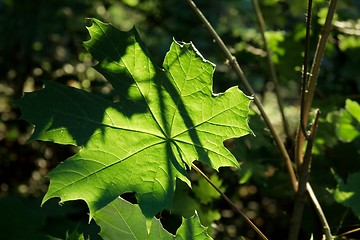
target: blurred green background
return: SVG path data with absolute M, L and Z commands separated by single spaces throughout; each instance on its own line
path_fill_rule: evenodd
M 18 118 L 22 115 L 12 101 L 22 96 L 23 92 L 32 91 L 42 87 L 42 80 L 51 80 L 90 91 L 108 98 L 112 95 L 111 86 L 91 66 L 96 64 L 81 44 L 90 38 L 86 30 L 87 18 L 93 17 L 112 24 L 122 30 L 128 30 L 135 25 L 159 67 L 173 38 L 179 41 L 192 41 L 204 57 L 216 64 L 216 72 L 214 78 L 214 91 L 219 92 L 238 84 L 238 80 L 215 43 L 201 23 L 184 0 L 31 0 L 0 0 L 0 239 L 77 239 L 77 232 L 93 239 L 98 239 L 99 228 L 92 222 L 89 226 L 86 204 L 82 202 L 69 202 L 60 207 L 55 199 L 40 207 L 41 199 L 47 189 L 48 181 L 45 177 L 49 171 L 77 151 L 74 147 L 36 141 L 27 143 L 33 127 Z M 351 210 L 336 203 L 327 189 L 336 188 L 335 173 L 343 179 L 360 170 L 360 142 L 358 138 L 348 142 L 340 140 L 336 135 L 337 115 L 347 99 L 360 100 L 360 2 L 356 0 L 344 0 L 338 2 L 338 8 L 319 79 L 314 106 L 321 108 L 322 118 L 315 148 L 311 180 L 335 235 L 360 226 L 359 218 Z M 257 137 L 250 136 L 237 140 L 230 140 L 225 143 L 242 164 L 241 172 L 234 172 L 230 169 L 221 169 L 219 173 L 202 166 L 207 173 L 228 195 L 264 232 L 271 239 L 286 239 L 293 198 L 290 185 L 285 169 L 268 133 L 259 116 L 253 113 L 249 123 Z M 282 124 L 274 96 L 264 49 L 251 0 L 198 0 L 196 2 L 236 57 L 254 88 L 261 98 L 272 120 L 281 132 Z M 267 36 L 281 86 L 280 90 L 291 127 L 294 133 L 299 114 L 299 86 L 304 45 L 306 1 L 260 0 L 267 27 Z M 203 224 L 210 227 L 209 233 L 216 239 L 257 239 L 256 235 L 239 216 L 234 213 L 219 196 L 206 189 L 207 185 L 197 175 L 192 175 L 194 186 L 192 191 L 179 182 L 175 198 L 181 205 L 161 214 L 166 228 L 173 232 L 179 223 L 180 215 L 190 216 L 195 208 L 199 213 Z M 320 29 L 326 15 L 327 3 L 321 0 L 314 0 L 313 27 L 311 38 L 311 56 L 313 55 Z M 311 231 L 315 233 L 314 239 L 321 239 L 321 228 L 312 208 L 309 204 L 305 210 L 304 221 L 301 232 L 302 239 L 309 239 Z M 291 153 L 292 139 L 284 139 Z M 346 236 L 360 239 L 356 234 Z

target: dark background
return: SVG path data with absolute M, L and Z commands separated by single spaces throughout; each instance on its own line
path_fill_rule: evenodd
M 94 17 L 112 24 L 122 30 L 128 30 L 135 24 L 156 62 L 160 66 L 173 38 L 179 41 L 192 41 L 204 57 L 217 64 L 214 80 L 214 91 L 219 92 L 238 84 L 238 80 L 211 37 L 184 0 L 126 0 L 121 1 L 75 0 L 0 0 L 0 239 L 64 239 L 72 233 L 78 232 L 97 240 L 99 228 L 93 223 L 87 225 L 88 211 L 84 202 L 77 201 L 58 206 L 58 199 L 52 199 L 40 208 L 41 199 L 47 189 L 48 181 L 45 177 L 53 168 L 77 151 L 75 147 L 58 145 L 39 141 L 27 142 L 33 127 L 19 118 L 22 114 L 12 101 L 21 97 L 24 91 L 32 91 L 42 87 L 42 80 L 50 80 L 81 88 L 106 97 L 111 93 L 111 86 L 91 67 L 94 62 L 81 43 L 89 39 L 86 27 L 88 17 Z M 336 188 L 336 183 L 332 171 L 344 179 L 360 169 L 360 150 L 359 139 L 346 143 L 339 141 L 335 135 L 336 122 L 326 121 L 327 114 L 343 108 L 346 99 L 360 100 L 360 2 L 355 0 L 339 1 L 333 29 L 327 47 L 318 83 L 314 106 L 321 108 L 322 119 L 315 147 L 311 181 L 327 216 L 333 235 L 360 227 L 359 219 L 348 209 L 336 203 L 327 189 Z M 217 173 L 203 165 L 203 170 L 221 184 L 227 194 L 263 231 L 269 239 L 286 239 L 293 200 L 290 183 L 281 159 L 259 115 L 253 114 L 249 123 L 257 137 L 248 136 L 238 140 L 231 140 L 225 143 L 242 164 L 242 170 L 238 172 L 223 168 Z M 224 1 L 200 0 L 196 2 L 236 57 L 254 88 L 261 98 L 272 120 L 281 132 L 282 127 L 274 96 L 260 33 L 251 1 L 228 0 Z M 299 116 L 299 86 L 304 45 L 306 2 L 300 1 L 262 0 L 261 5 L 268 30 L 267 35 L 281 86 L 280 90 L 293 133 Z M 197 209 L 204 225 L 210 226 L 209 232 L 216 239 L 258 239 L 253 230 L 217 196 L 209 202 L 203 201 L 196 188 L 192 191 L 179 183 L 179 195 L 185 199 L 183 209 Z M 300 239 L 308 239 L 313 231 L 315 239 L 321 239 L 321 228 L 311 205 L 306 205 Z M 327 2 L 315 0 L 313 30 L 311 37 L 311 56 L 314 51 L 322 22 L 326 16 Z M 171 215 L 166 210 L 161 216 L 168 229 L 174 232 L 179 222 L 178 209 L 173 209 Z M 192 175 L 194 186 L 201 184 L 198 176 Z M 355 233 L 346 237 L 360 239 Z M 288 149 L 292 148 L 291 140 L 287 140 Z

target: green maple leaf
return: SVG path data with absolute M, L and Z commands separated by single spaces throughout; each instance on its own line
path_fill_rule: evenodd
M 138 205 L 129 203 L 121 198 L 118 198 L 97 212 L 94 217 L 95 221 L 101 228 L 101 232 L 99 233 L 104 240 L 123 239 L 129 239 L 163 240 L 178 239 L 192 239 L 194 240 L 199 239 L 203 240 L 208 239 L 212 239 L 207 233 L 207 228 L 202 226 L 196 213 L 191 217 L 187 219 L 183 218 L 182 224 L 178 229 L 175 236 L 165 230 L 162 226 L 159 219 L 153 218 L 152 221 L 151 228 L 147 229 L 145 224 L 146 220 Z M 117 223 L 116 227 L 113 223 Z
M 193 191 L 195 195 L 199 200 L 202 204 L 207 204 L 220 197 L 220 195 L 204 178 L 200 178 L 197 186 L 193 186 Z M 221 187 L 222 182 L 223 181 L 217 177 L 219 176 L 215 175 L 210 175 L 210 179 L 221 191 L 225 191 L 225 187 Z
M 345 109 L 341 109 L 338 111 L 332 112 L 328 114 L 327 119 L 328 122 L 335 124 L 335 132 L 338 139 L 344 142 L 350 142 L 360 136 L 360 104 L 347 98 L 346 102 Z
M 360 172 L 356 172 L 354 173 L 349 175 L 346 182 L 343 181 L 338 175 L 334 174 L 334 176 L 338 184 L 336 188 L 334 189 L 330 189 L 329 192 L 332 193 L 333 197 L 334 197 L 335 201 L 347 207 L 351 208 L 354 214 L 360 219 L 360 193 L 359 189 L 360 179 Z
M 163 69 L 156 67 L 135 28 L 126 33 L 94 19 L 89 31 L 92 38 L 84 44 L 87 49 L 98 62 L 95 67 L 112 85 L 120 101 L 112 102 L 85 91 L 50 82 L 45 82 L 45 87 L 41 90 L 26 94 L 17 102 L 21 108 L 24 118 L 35 125 L 35 131 L 31 138 L 79 146 L 79 152 L 61 164 L 49 174 L 50 182 L 49 189 L 42 202 L 54 197 L 60 197 L 62 201 L 81 199 L 85 200 L 90 210 L 90 218 L 100 209 L 125 192 L 135 192 L 138 202 L 143 213 L 149 219 L 172 203 L 176 177 L 190 185 L 187 170 L 196 159 L 216 169 L 222 166 L 238 166 L 237 159 L 222 145 L 225 139 L 242 136 L 251 133 L 247 123 L 249 99 L 236 86 L 216 95 L 212 93 L 212 79 L 214 66 L 200 55 L 191 43 L 179 43 L 174 41 L 164 60 Z

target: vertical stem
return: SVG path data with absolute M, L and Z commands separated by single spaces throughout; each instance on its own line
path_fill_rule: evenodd
M 306 90 L 308 82 L 308 68 L 309 62 L 310 42 L 311 29 L 312 13 L 312 0 L 309 0 L 308 3 L 306 19 L 306 29 L 305 46 L 304 57 L 303 68 L 301 86 L 301 104 L 300 123 L 300 127 L 305 137 L 307 137 L 306 128 L 306 126 L 304 122 L 303 123 L 304 117 L 304 112 L 305 100 Z M 298 166 L 302 163 L 301 162 L 297 162 L 297 166 Z M 296 159 L 300 161 L 303 159 Z
M 298 167 L 298 173 L 299 179 L 298 190 L 295 195 L 294 206 L 292 216 L 290 221 L 289 240 L 297 240 L 298 238 L 303 212 L 304 207 L 306 198 L 306 186 L 308 182 L 310 173 L 311 162 L 312 154 L 312 149 L 315 136 L 318 125 L 319 115 L 319 111 L 317 108 L 315 119 L 310 132 L 308 143 L 307 145 L 303 163 L 299 169 Z
M 314 58 L 308 82 L 306 87 L 303 106 L 301 106 L 303 114 L 301 115 L 302 119 L 300 120 L 303 124 L 307 124 L 310 111 L 312 103 L 316 85 L 319 73 L 321 62 L 325 51 L 326 43 L 328 39 L 330 32 L 332 24 L 332 20 L 336 9 L 337 0 L 330 0 L 328 11 L 326 18 L 326 20 L 321 32 Z M 302 130 L 301 131 L 301 126 L 299 126 L 296 143 L 297 143 L 296 150 L 296 154 L 297 162 L 301 163 L 303 158 L 303 154 L 302 152 L 304 144 L 305 136 Z
M 318 43 L 313 62 L 310 75 L 308 76 L 307 70 L 308 62 L 307 63 L 308 54 L 304 58 L 304 64 L 302 86 L 301 117 L 299 127 L 297 131 L 297 135 L 295 153 L 296 162 L 299 169 L 302 169 L 302 165 L 304 165 L 307 158 L 307 154 L 305 151 L 305 158 L 303 158 L 303 148 L 306 137 L 307 139 L 306 129 L 306 125 L 308 121 L 310 110 L 312 103 L 321 63 L 322 59 L 330 32 L 332 21 L 336 8 L 337 0 L 330 0 L 326 20 L 321 33 Z M 310 183 L 306 183 L 306 188 L 309 196 L 314 206 L 323 227 L 323 231 L 327 240 L 331 240 L 332 238 L 330 229 L 325 216 L 317 199 L 311 187 Z M 310 33 L 311 9 L 308 9 L 307 22 L 307 34 L 311 34 Z M 311 8 L 312 1 L 309 0 L 308 8 Z M 308 42 L 304 53 L 310 52 L 306 49 L 309 47 Z M 307 42 L 309 41 L 307 36 Z
M 267 40 L 265 34 L 265 24 L 263 16 L 257 0 L 252 0 L 254 8 L 257 18 L 261 33 L 261 35 L 264 45 L 265 50 L 267 53 L 267 62 L 269 67 L 271 78 L 273 83 L 278 105 L 281 115 L 285 134 L 288 139 L 292 139 L 291 135 L 288 122 L 284 112 L 284 108 L 282 102 L 280 94 L 278 80 L 274 64 L 272 60 L 272 54 L 270 49 L 269 49 Z

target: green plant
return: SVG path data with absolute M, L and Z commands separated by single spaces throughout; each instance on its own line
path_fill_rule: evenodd
M 90 209 L 90 218 L 94 217 L 102 229 L 102 237 L 112 239 L 110 230 L 105 224 L 122 220 L 128 225 L 132 219 L 122 218 L 120 209 L 136 207 L 116 198 L 121 194 L 127 192 L 134 192 L 145 219 L 138 213 L 133 222 L 145 222 L 150 233 L 147 237 L 146 227 L 139 226 L 129 231 L 141 232 L 141 237 L 158 239 L 160 235 L 165 238 L 172 236 L 162 231 L 159 222 L 152 218 L 160 211 L 171 206 L 177 177 L 189 185 L 188 170 L 191 168 L 202 174 L 207 181 L 212 182 L 192 161 L 197 160 L 217 170 L 224 165 L 238 167 L 237 161 L 223 146 L 222 141 L 232 137 L 239 137 L 251 132 L 247 125 L 247 112 L 250 99 L 234 87 L 219 96 L 211 96 L 211 79 L 214 68 L 210 63 L 204 60 L 192 44 L 174 42 L 164 61 L 164 70 L 157 69 L 139 37 L 134 30 L 128 33 L 121 33 L 110 26 L 94 20 L 94 24 L 89 28 L 92 38 L 85 45 L 99 63 L 95 68 L 111 82 L 119 102 L 114 103 L 83 91 L 48 82 L 42 90 L 27 94 L 18 103 L 22 109 L 24 118 L 36 125 L 32 139 L 36 139 L 80 146 L 80 151 L 57 168 L 49 175 L 51 180 L 50 188 L 43 201 L 60 195 L 62 201 L 80 199 L 85 199 Z M 304 62 L 302 91 L 301 118 L 295 142 L 295 158 L 290 155 L 277 131 L 237 62 L 218 35 L 192 1 L 188 1 L 223 50 L 229 62 L 244 85 L 248 94 L 254 96 L 254 101 L 267 125 L 285 162 L 296 197 L 290 228 L 289 239 L 297 239 L 300 227 L 306 194 L 315 206 L 327 239 L 332 238 L 327 221 L 309 182 L 309 174 L 315 136 L 319 121 L 319 111 L 315 111 L 315 118 L 308 134 L 307 130 L 312 100 L 323 54 L 335 8 L 336 1 L 331 1 L 323 30 L 314 59 L 314 64 L 308 77 L 309 48 L 312 1 L 309 1 L 308 20 Z M 351 208 L 355 203 L 349 200 L 351 193 L 343 197 L 342 192 L 353 191 L 358 175 L 352 175 L 348 178 L 350 183 L 348 187 L 339 179 L 338 189 L 333 191 L 335 200 Z M 182 232 L 186 226 L 188 237 L 194 237 L 196 231 L 207 237 L 194 216 L 193 220 L 185 220 L 176 234 L 177 239 L 185 236 Z M 269 49 L 265 47 L 279 103 L 281 103 L 276 76 Z M 266 42 L 263 23 L 259 8 L 256 7 L 264 41 Z M 285 131 L 288 139 L 293 139 L 286 123 L 286 116 L 282 113 Z M 213 186 L 230 204 L 235 205 L 214 183 Z M 249 223 L 265 239 L 266 237 L 246 218 Z M 307 141 L 305 153 L 303 145 Z M 121 214 L 109 215 L 117 211 Z M 124 81 L 120 85 L 118 79 Z M 257 1 L 252 2 L 257 6 Z
M 150 228 L 155 215 L 171 205 L 175 188 L 176 177 L 190 185 L 187 170 L 196 159 L 216 169 L 222 166 L 231 166 L 238 167 L 237 161 L 225 147 L 221 146 L 223 141 L 229 138 L 242 136 L 251 132 L 247 124 L 247 114 L 250 101 L 238 88 L 232 88 L 222 94 L 214 95 L 211 90 L 211 80 L 214 66 L 202 58 L 193 45 L 174 42 L 164 61 L 164 71 L 155 66 L 136 31 L 122 32 L 97 20 L 93 20 L 93 24 L 89 29 L 92 39 L 84 44 L 99 62 L 96 67 L 112 84 L 120 100 L 117 104 L 87 92 L 46 81 L 44 89 L 27 94 L 17 103 L 21 106 L 24 118 L 36 125 L 32 138 L 64 144 L 71 144 L 81 147 L 79 152 L 59 166 L 49 175 L 51 183 L 43 202 L 53 197 L 59 197 L 64 201 L 82 199 L 86 201 L 90 210 L 90 219 L 98 211 L 113 201 L 120 195 L 127 192 L 135 192 L 137 200 Z M 39 111 L 34 112 L 33 105 Z

